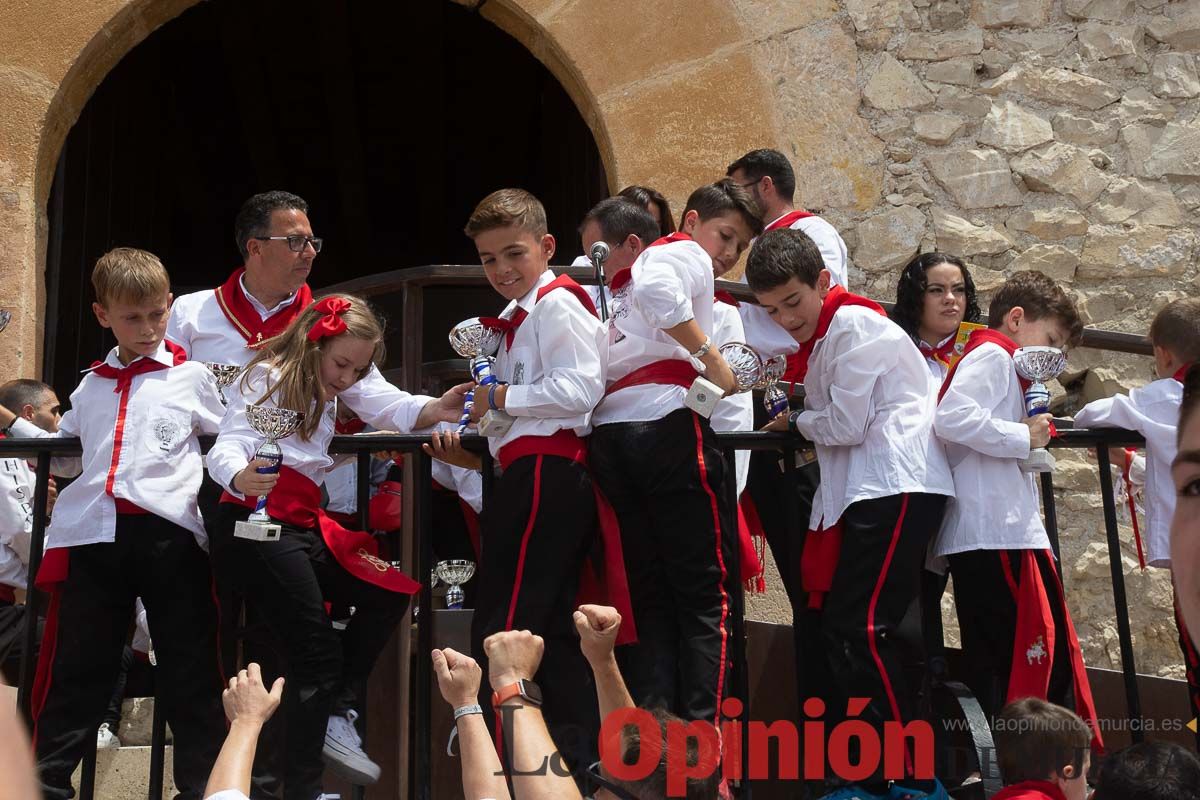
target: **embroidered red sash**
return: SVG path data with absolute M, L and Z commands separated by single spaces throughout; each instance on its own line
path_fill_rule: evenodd
M 244 267 L 236 269 L 228 280 L 214 290 L 219 307 L 231 324 L 246 341 L 248 348 L 258 348 L 264 340 L 280 334 L 312 301 L 312 292 L 307 284 L 302 285 L 291 303 L 264 320 L 246 297 L 241 284 L 241 277 L 245 271 Z

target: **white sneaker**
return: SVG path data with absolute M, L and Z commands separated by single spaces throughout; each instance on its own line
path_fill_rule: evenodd
M 322 793 L 317 796 L 314 800 L 341 800 L 340 794 L 332 793 Z
M 371 785 L 377 781 L 381 771 L 380 767 L 369 758 L 361 748 L 361 739 L 353 724 L 359 715 L 353 710 L 348 710 L 344 716 L 334 715 L 329 718 L 323 751 L 323 758 L 341 775 L 357 785 Z
M 97 733 L 97 750 L 121 748 L 121 743 L 117 735 L 109 729 L 108 723 L 102 723 L 99 727 Z

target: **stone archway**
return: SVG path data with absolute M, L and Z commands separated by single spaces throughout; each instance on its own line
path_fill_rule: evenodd
M 789 152 L 812 176 L 804 203 L 865 209 L 877 202 L 882 148 L 857 117 L 855 40 L 844 31 L 838 0 L 785 0 L 781 2 L 702 0 L 684 5 L 618 0 L 600 11 L 582 0 L 453 0 L 474 9 L 524 45 L 562 83 L 592 129 L 613 190 L 635 181 L 657 186 L 677 205 L 694 186 L 719 176 L 727 162 L 748 149 L 769 144 Z M 0 357 L 8 375 L 36 375 L 40 369 L 45 294 L 44 272 L 49 234 L 45 207 L 62 143 L 90 96 L 114 64 L 152 32 L 199 0 L 11 0 L 0 9 L 0 102 L 7 111 L 0 119 L 0 253 L 0 305 L 13 311 L 14 320 L 0 340 Z M 795 75 L 799 69 L 822 76 L 820 86 L 771 78 L 775 75 Z M 784 100 L 790 112 L 775 111 Z M 796 104 L 797 91 L 809 100 Z

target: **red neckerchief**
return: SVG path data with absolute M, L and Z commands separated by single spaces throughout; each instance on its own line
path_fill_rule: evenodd
M 366 422 L 357 416 L 346 420 L 339 419 L 335 421 L 335 433 L 341 435 L 352 435 L 362 432 L 366 427 Z
M 993 800 L 1066 800 L 1065 795 L 1056 784 L 1046 781 L 1039 781 L 1035 780 L 1018 783 L 1006 787 L 993 796 Z
M 815 216 L 814 214 L 803 210 L 796 209 L 789 212 L 768 225 L 764 229 L 764 233 L 773 230 L 784 228 L 790 228 L 793 223 L 799 220 Z
M 563 274 L 558 276 L 549 283 L 538 289 L 535 299 L 535 304 L 552 291 L 558 289 L 565 289 L 575 296 L 592 316 L 599 317 L 595 307 L 586 291 L 568 275 Z M 511 349 L 517 330 L 529 314 L 522 308 L 518 306 L 510 318 L 496 317 L 481 317 L 480 321 L 483 325 L 503 331 L 505 335 L 505 344 L 506 350 Z
M 236 330 L 245 338 L 248 348 L 258 348 L 264 340 L 280 334 L 312 301 L 311 290 L 306 283 L 300 287 L 291 303 L 264 320 L 250 302 L 242 288 L 241 278 L 245 271 L 244 267 L 236 270 L 226 282 L 214 290 L 219 307 Z
M 631 277 L 631 271 L 632 267 L 627 267 L 615 273 L 608 283 L 611 292 L 616 293 L 630 281 Z M 675 232 L 667 236 L 661 237 L 650 244 L 648 248 L 672 243 L 682 241 L 692 241 L 693 239 L 689 234 L 682 232 Z
M 802 383 L 808 370 L 808 363 L 817 342 L 825 336 L 836 312 L 843 306 L 849 305 L 865 307 L 881 315 L 886 316 L 884 309 L 876 302 L 867 298 L 850 293 L 840 286 L 833 285 L 823 301 L 814 335 L 806 342 L 802 344 L 797 352 L 788 356 L 786 369 L 783 378 L 784 382 Z
M 996 329 L 977 329 L 971 333 L 964 349 L 962 356 L 948 372 L 943 383 L 938 395 L 938 401 L 941 401 L 955 376 L 957 367 L 968 354 L 982 345 L 989 343 L 997 344 L 1012 356 L 1018 348 L 1017 343 Z M 1022 391 L 1026 390 L 1031 383 L 1025 379 L 1020 377 Z
M 952 359 L 955 354 L 956 334 L 951 334 L 948 338 L 936 347 L 934 347 L 922 340 L 917 340 L 918 347 L 922 354 L 928 359 L 934 360 L 948 367 Z
M 116 380 L 116 386 L 113 393 L 120 394 L 128 390 L 135 376 L 167 368 L 171 366 L 176 366 L 187 361 L 187 354 L 181 347 L 168 340 L 164 340 L 164 344 L 173 357 L 173 365 L 164 364 L 149 356 L 144 356 L 137 359 L 130 364 L 122 368 L 114 367 L 106 363 L 99 361 L 94 362 L 90 371 L 99 377 Z
M 730 292 L 723 290 L 718 290 L 714 292 L 714 302 L 721 302 L 734 307 L 741 307 L 739 302 Z
M 1194 364 L 1188 363 L 1183 366 L 1173 374 L 1173 379 L 1181 383 L 1183 383 L 1185 377 L 1188 371 Z

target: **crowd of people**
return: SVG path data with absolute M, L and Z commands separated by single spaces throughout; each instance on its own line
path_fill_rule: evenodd
M 585 254 L 604 243 L 607 283 L 585 287 L 550 268 L 557 249 L 541 203 L 527 191 L 503 188 L 482 199 L 464 226 L 505 309 L 479 322 L 500 338 L 494 358 L 439 397 L 411 394 L 383 378 L 385 324 L 365 299 L 345 294 L 314 295 L 307 282 L 320 248 L 301 197 L 275 190 L 248 199 L 233 226 L 243 264 L 217 287 L 173 299 L 168 271 L 151 252 L 116 247 L 94 265 L 95 317 L 118 345 L 86 371 L 64 414 L 53 387 L 23 379 L 0 385 L 0 433 L 12 437 L 80 437 L 83 455 L 53 459 L 52 472 L 73 482 L 51 493 L 50 525 L 36 585 L 51 596 L 45 621 L 30 619 L 14 593 L 28 582 L 33 477 L 25 461 L 5 458 L 0 511 L 0 649 L 10 681 L 24 625 L 43 625 L 33 697 L 33 746 L 44 797 L 71 798 L 71 775 L 101 724 L 131 662 L 126 642 L 136 606 L 152 632 L 156 691 L 174 735 L 174 779 L 182 797 L 322 799 L 325 764 L 360 786 L 380 778 L 356 724 L 369 673 L 421 584 L 382 558 L 377 536 L 354 525 L 353 480 L 327 451 L 334 434 L 371 430 L 428 434 L 438 485 L 438 555 L 476 560 L 470 654 L 440 648 L 431 654 L 440 689 L 454 714 L 467 798 L 666 797 L 671 765 L 705 762 L 705 748 L 667 735 L 675 722 L 721 725 L 738 714 L 736 640 L 745 587 L 762 582 L 756 535 L 770 547 L 792 609 L 798 698 L 820 699 L 829 731 L 850 715 L 880 736 L 921 716 L 902 624 L 923 603 L 936 605 L 952 576 L 968 683 L 996 728 L 1007 798 L 1081 798 L 1104 740 L 1027 458 L 1056 434 L 1050 413 L 1030 413 L 1014 356 L 1021 347 L 1067 349 L 1079 343 L 1083 325 L 1071 296 L 1042 272 L 1015 272 L 994 294 L 984 318 L 967 264 L 950 253 L 922 253 L 900 273 L 893 313 L 851 290 L 845 242 L 821 216 L 794 207 L 795 173 L 783 153 L 757 149 L 730 163 L 723 178 L 693 191 L 677 221 L 661 193 L 634 186 L 590 209 L 578 228 Z M 1200 424 L 1191 419 L 1200 372 L 1200 300 L 1168 302 L 1149 328 L 1158 379 L 1133 393 L 1088 404 L 1076 422 L 1132 428 L 1146 435 L 1145 455 L 1118 454 L 1146 501 L 1150 564 L 1194 563 L 1196 471 L 1200 469 Z M 1195 797 L 1200 766 L 1189 753 L 1152 744 L 1105 758 L 1097 798 L 1149 797 L 1123 787 L 1169 778 Z M 826 778 L 820 791 L 837 800 L 945 798 L 947 789 L 906 750 L 900 772 Z M 765 414 L 725 355 L 733 344 L 786 364 L 782 381 L 802 391 L 791 409 Z M 612 775 L 601 760 L 603 719 L 635 707 L 654 713 L 658 742 L 625 732 L 609 743 L 628 764 L 658 752 L 660 767 L 636 782 Z M 794 431 L 806 444 L 788 470 L 776 452 L 724 458 L 717 431 Z M 1193 704 L 1200 708 L 1199 660 L 1186 628 L 1200 626 L 1200 578 L 1177 570 L 1179 628 Z M 377 471 L 369 529 L 399 527 L 397 486 L 386 462 Z M 463 447 L 457 425 L 466 409 L 500 468 L 485 503 L 479 457 Z M 686 783 L 688 798 L 727 797 L 737 789 L 715 769 Z M 757 302 L 741 302 L 715 285 L 747 253 L 744 279 Z M 529 769 L 556 753 L 563 772 Z M 264 418 L 283 434 L 264 448 Z M 221 366 L 238 370 L 231 383 L 218 385 Z M 204 457 L 197 435 L 217 435 Z M 284 725 L 267 724 L 278 705 Z

